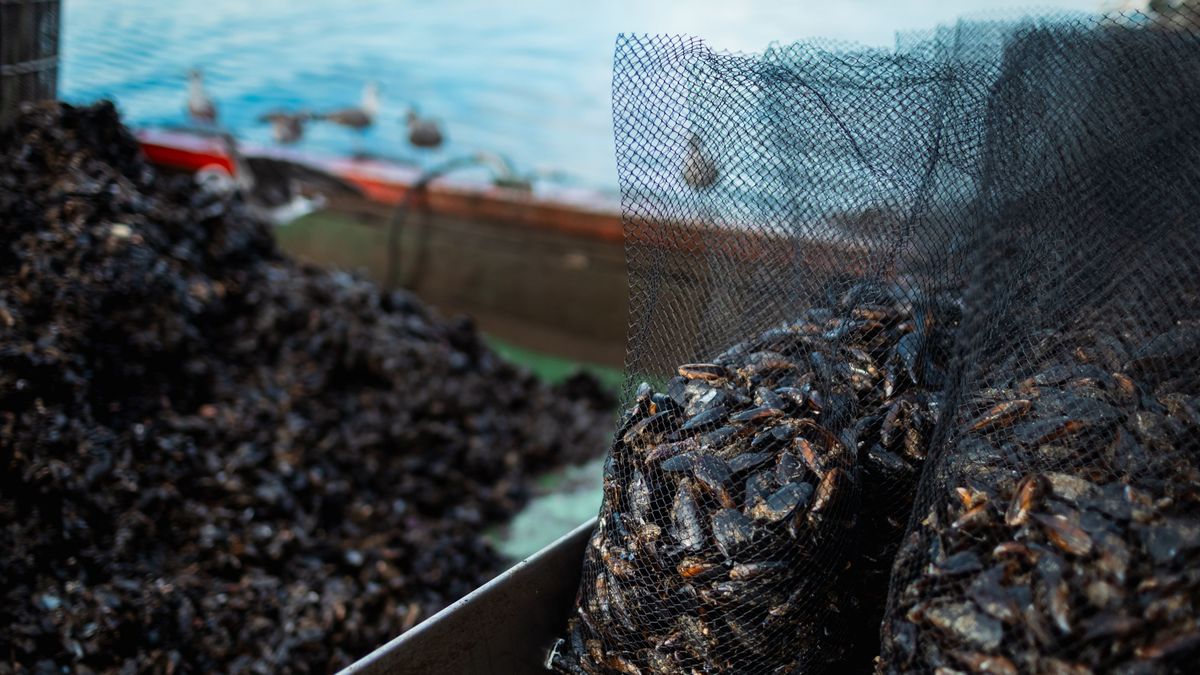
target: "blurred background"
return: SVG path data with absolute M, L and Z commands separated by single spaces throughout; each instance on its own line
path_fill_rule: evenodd
M 471 0 L 425 3 L 371 0 L 337 3 L 309 0 L 215 0 L 171 2 L 152 0 L 63 0 L 59 97 L 76 103 L 112 98 L 156 162 L 188 171 L 221 165 L 227 149 L 212 136 L 228 132 L 247 156 L 281 157 L 320 168 L 355 184 L 363 194 L 322 199 L 317 211 L 281 219 L 277 238 L 293 255 L 321 264 L 351 269 L 382 283 L 410 288 L 444 313 L 469 313 L 501 353 L 554 382 L 583 367 L 614 389 L 620 385 L 628 316 L 625 266 L 613 150 L 610 94 L 614 40 L 622 32 L 698 35 L 716 49 L 760 53 L 772 43 L 813 37 L 886 48 L 903 32 L 928 29 L 967 16 L 1012 16 L 1008 1 L 857 0 L 782 4 L 770 0 L 665 2 L 526 0 L 501 4 Z M 600 473 L 598 461 L 546 478 L 542 495 L 499 541 L 512 557 L 525 556 L 596 512 Z M 1045 10 L 1093 12 L 1122 5 L 1098 0 L 1049 0 Z M 338 117 L 346 110 L 365 113 L 365 120 Z M 213 120 L 196 103 L 212 105 Z
M 116 99 L 127 121 L 142 125 L 174 125 L 185 121 L 182 99 L 188 69 L 201 69 L 210 95 L 220 105 L 220 123 L 248 141 L 271 142 L 271 128 L 255 120 L 270 109 L 315 110 L 355 104 L 365 83 L 379 83 L 380 118 L 360 136 L 334 126 L 312 125 L 295 145 L 307 151 L 341 154 L 362 150 L 427 166 L 442 158 L 483 150 L 501 153 L 522 169 L 561 173 L 561 177 L 610 193 L 616 190 L 609 101 L 613 39 L 620 32 L 673 33 L 700 36 L 719 50 L 761 52 L 773 40 L 818 37 L 879 46 L 890 46 L 897 31 L 928 28 L 963 16 L 1012 8 L 1002 0 L 966 0 L 952 4 L 925 0 L 776 3 L 767 0 L 668 2 L 561 2 L 541 0 L 501 3 L 461 0 L 436 3 L 400 3 L 375 0 L 335 3 L 306 0 L 211 0 L 162 3 L 151 0 L 65 0 L 61 94 L 69 100 Z M 447 133 L 444 145 L 430 152 L 413 152 L 407 145 L 403 117 L 409 105 L 440 121 Z M 1097 11 L 1101 0 L 1049 0 L 1037 4 L 1059 9 Z
M 279 147 L 272 124 L 260 118 L 274 111 L 305 115 L 361 105 L 364 87 L 378 88 L 377 105 L 369 125 L 357 130 L 326 121 L 306 121 L 285 148 L 308 160 L 354 157 L 417 173 L 392 175 L 396 183 L 412 182 L 420 171 L 482 152 L 493 157 L 490 168 L 466 166 L 453 170 L 457 179 L 487 181 L 499 164 L 549 205 L 567 204 L 566 212 L 532 218 L 544 226 L 536 228 L 509 210 L 510 227 L 491 232 L 478 249 L 479 223 L 507 220 L 469 208 L 454 240 L 460 257 L 478 250 L 489 253 L 483 260 L 456 260 L 450 271 L 436 233 L 428 235 L 431 254 L 395 262 L 391 282 L 417 286 L 435 304 L 475 314 L 487 328 L 528 348 L 617 367 L 623 357 L 624 300 L 610 106 L 612 49 L 619 32 L 674 33 L 701 36 L 715 48 L 756 53 L 775 41 L 818 37 L 886 48 L 900 31 L 927 29 L 962 16 L 1002 12 L 1005 0 L 969 0 L 955 4 L 920 0 L 780 4 L 766 0 L 675 2 L 565 2 L 533 0 L 499 4 L 469 0 L 432 3 L 211 0 L 162 3 L 151 0 L 64 0 L 59 95 L 69 101 L 116 100 L 126 123 L 145 129 L 185 127 L 194 122 L 187 113 L 189 71 L 201 74 L 203 91 L 219 113 L 215 124 L 253 149 Z M 349 221 L 378 225 L 387 210 L 345 203 L 332 214 L 299 222 L 281 236 L 297 253 L 365 271 L 379 280 L 389 280 L 382 230 L 347 231 Z M 525 256 L 544 256 L 538 264 L 570 273 L 560 286 L 578 293 L 573 304 L 540 279 L 519 289 L 521 272 L 501 257 L 511 249 Z M 414 147 L 406 117 L 412 110 L 439 132 L 435 147 Z M 1054 0 L 1044 4 L 1056 10 L 1098 11 L 1102 0 Z

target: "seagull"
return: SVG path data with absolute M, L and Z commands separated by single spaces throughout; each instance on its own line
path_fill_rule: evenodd
M 272 136 L 277 143 L 284 144 L 294 143 L 302 138 L 304 131 L 304 124 L 312 117 L 310 113 L 302 111 L 294 113 L 286 111 L 276 110 L 259 117 L 259 122 L 271 123 L 272 129 Z
M 380 109 L 378 85 L 374 82 L 369 82 L 364 85 L 361 103 L 359 107 L 346 108 L 326 113 L 314 115 L 314 119 L 329 121 L 358 131 L 362 131 L 371 126 Z
M 412 145 L 419 148 L 438 148 L 444 141 L 444 137 L 437 121 L 431 118 L 422 118 L 413 106 L 408 112 L 405 118 L 409 133 L 409 140 Z
M 707 190 L 717 181 L 719 174 L 716 163 L 709 155 L 703 147 L 703 143 L 698 135 L 692 133 L 688 141 L 688 150 L 683 163 L 682 171 L 684 180 L 688 185 L 697 190 Z
M 273 157 L 243 155 L 235 138 L 231 134 L 224 133 L 219 136 L 234 167 L 233 177 L 221 166 L 206 167 L 197 172 L 196 183 L 204 189 L 220 194 L 239 193 L 252 214 L 275 225 L 285 225 L 324 206 L 326 202 L 325 193 L 361 196 L 362 192 L 358 187 L 323 170 L 301 163 Z
M 193 69 L 188 72 L 188 88 L 187 111 L 193 122 L 200 124 L 211 125 L 216 122 L 217 110 L 213 101 L 204 89 L 202 72 L 198 69 Z

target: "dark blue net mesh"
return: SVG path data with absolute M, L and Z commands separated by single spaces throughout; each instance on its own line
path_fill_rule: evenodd
M 617 45 L 613 101 L 631 287 L 627 409 L 606 468 L 604 505 L 586 556 L 576 612 L 552 662 L 566 672 L 934 672 L 1157 672 L 1182 665 L 1200 649 L 1200 492 L 1197 481 L 1200 414 L 1200 44 L 1195 13 L 1171 5 L 1152 15 L 1066 16 L 971 22 L 901 37 L 893 51 L 806 42 L 752 56 L 717 54 L 695 39 L 624 36 Z

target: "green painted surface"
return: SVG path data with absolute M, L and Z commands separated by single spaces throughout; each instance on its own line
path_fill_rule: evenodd
M 386 259 L 386 231 L 383 227 L 368 225 L 352 217 L 328 211 L 319 211 L 275 229 L 276 238 L 284 250 L 303 259 L 313 261 L 325 266 L 332 266 L 363 273 L 371 279 L 382 279 L 385 273 Z
M 509 361 L 526 367 L 542 380 L 553 383 L 560 381 L 580 370 L 588 372 L 594 376 L 606 387 L 614 392 L 619 390 L 623 382 L 623 375 L 620 370 L 597 364 L 586 363 L 529 350 L 488 335 L 487 342 L 496 352 Z
M 544 479 L 554 485 L 534 498 L 509 524 L 488 533 L 488 537 L 502 554 L 514 562 L 530 556 L 598 513 L 602 498 L 602 475 L 604 459 L 598 458 L 583 465 L 567 467 L 547 475 Z
M 511 522 L 488 533 L 489 538 L 503 555 L 514 561 L 526 558 L 598 513 L 602 497 L 602 473 L 604 460 L 602 456 L 582 465 L 564 467 L 541 476 L 536 482 L 537 495 Z M 620 371 L 602 366 L 581 363 L 525 349 L 488 336 L 487 341 L 502 357 L 529 369 L 542 380 L 549 382 L 560 381 L 580 369 L 590 372 L 614 392 L 622 385 L 623 377 Z
M 537 496 L 507 525 L 489 532 L 488 536 L 502 554 L 514 561 L 524 559 L 548 545 L 575 527 L 598 513 L 602 498 L 602 475 L 604 458 L 600 457 L 582 465 L 565 467 L 539 477 L 536 483 Z M 623 382 L 623 374 L 618 370 L 597 365 L 581 363 L 521 348 L 488 336 L 488 343 L 504 358 L 527 368 L 544 381 L 556 383 L 582 368 L 592 374 L 613 391 L 617 391 Z

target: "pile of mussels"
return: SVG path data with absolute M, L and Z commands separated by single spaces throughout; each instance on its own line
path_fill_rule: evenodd
M 197 191 L 188 180 L 155 175 L 108 103 L 84 108 L 53 104 L 27 111 L 0 140 L 0 672 L 328 672 L 358 657 L 486 581 L 504 564 L 480 536 L 486 526 L 512 513 L 528 494 L 530 474 L 557 462 L 603 451 L 611 426 L 608 397 L 587 377 L 552 388 L 496 358 L 467 320 L 440 320 L 406 292 L 388 292 L 348 275 L 298 265 L 277 252 L 268 227 L 247 217 L 240 203 Z
M 1112 336 L 1047 336 L 1042 345 L 1056 357 L 1042 360 L 1035 372 L 974 393 L 964 408 L 962 428 L 935 474 L 897 560 L 893 604 L 883 628 L 883 651 L 877 667 L 880 673 L 941 672 L 987 673 L 992 675 L 1190 672 L 1200 654 L 1200 398 L 1194 394 L 1196 378 L 1179 371 L 1200 349 L 1200 324 L 1184 324 L 1132 347 Z
M 682 365 L 661 393 L 643 383 L 620 424 L 605 473 L 604 500 L 598 526 L 587 548 L 576 610 L 549 661 L 558 671 L 570 673 L 787 672 L 816 671 L 840 664 L 868 670 L 875 654 L 891 562 L 904 532 L 915 486 L 939 412 L 938 389 L 960 308 L 949 298 L 919 297 L 907 288 L 862 284 L 844 295 L 834 307 L 809 309 L 803 318 L 739 344 L 708 363 Z

